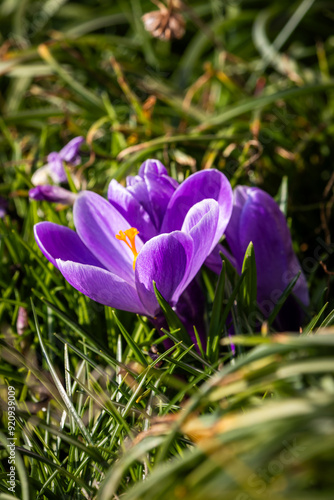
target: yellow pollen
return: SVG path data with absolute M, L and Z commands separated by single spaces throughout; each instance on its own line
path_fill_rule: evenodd
M 134 257 L 133 266 L 134 271 L 135 269 L 135 265 L 138 254 L 135 244 L 135 238 L 139 233 L 139 231 L 135 228 L 131 228 L 124 231 L 125 232 L 121 231 L 118 232 L 120 233 L 115 235 L 116 239 L 120 240 L 125 242 L 132 252 Z

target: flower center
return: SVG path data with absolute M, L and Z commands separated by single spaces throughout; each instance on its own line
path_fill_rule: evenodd
M 119 241 L 124 241 L 127 246 L 129 247 L 133 254 L 134 258 L 133 264 L 133 268 L 135 271 L 135 265 L 138 254 L 135 244 L 135 238 L 139 233 L 139 231 L 135 228 L 131 228 L 124 231 L 125 232 L 121 231 L 118 232 L 120 233 L 115 235 L 116 239 L 121 240 Z

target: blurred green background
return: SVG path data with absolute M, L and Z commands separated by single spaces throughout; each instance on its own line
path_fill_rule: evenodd
M 84 498 L 117 499 L 126 492 L 125 499 L 258 500 L 333 500 L 333 332 L 323 329 L 333 323 L 333 287 L 334 123 L 334 1 L 310 0 L 204 0 L 168 2 L 182 38 L 172 38 L 166 28 L 166 5 L 144 0 L 114 1 L 2 0 L 0 7 L 0 197 L 8 203 L 6 219 L 0 219 L 0 350 L 1 402 L 5 401 L 7 383 L 15 385 L 18 404 L 17 435 L 24 466 L 18 466 L 18 498 Z M 45 163 L 48 153 L 60 150 L 71 138 L 84 135 L 83 163 L 72 172 L 78 189 L 90 189 L 105 195 L 111 177 L 122 182 L 148 158 L 159 158 L 178 181 L 196 170 L 216 167 L 226 174 L 233 187 L 242 184 L 261 187 L 277 199 L 290 224 L 295 249 L 310 285 L 311 305 L 303 336 L 236 338 L 245 353 L 230 364 L 228 354 L 212 365 L 177 344 L 174 352 L 164 352 L 160 371 L 147 356 L 151 344 L 160 338 L 145 319 L 96 304 L 74 290 L 41 255 L 34 242 L 33 223 L 47 220 L 73 227 L 71 208 L 27 200 L 33 172 Z M 209 324 L 217 277 L 207 273 L 205 281 Z M 159 18 L 161 40 L 144 28 L 143 15 Z M 20 305 L 28 310 L 28 324 L 23 335 L 17 333 L 16 323 Z M 0 499 L 6 494 L 6 452 L 1 448 Z M 1 442 L 4 447 L 7 420 L 3 411 Z M 136 371 L 138 358 L 148 362 L 144 371 Z M 289 465 L 280 457 L 290 449 Z M 73 406 L 63 398 L 63 386 Z M 162 419 L 156 428 L 152 415 Z

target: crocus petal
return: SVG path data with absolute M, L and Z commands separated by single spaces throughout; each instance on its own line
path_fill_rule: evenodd
M 206 199 L 194 205 L 189 211 L 186 216 L 181 230 L 192 238 L 193 242 L 193 255 L 190 266 L 188 268 L 188 272 L 185 276 L 180 285 L 181 293 L 196 275 L 206 259 L 218 242 L 220 238 L 219 232 L 217 231 L 219 218 L 219 207 L 217 202 L 212 199 Z
M 64 261 L 71 261 L 91 265 L 102 268 L 103 266 L 94 256 L 84 244 L 76 233 L 72 230 L 64 226 L 49 222 L 40 222 L 34 226 L 34 233 L 37 244 L 44 255 L 54 266 L 58 268 L 56 261 L 57 259 L 61 259 Z
M 78 136 L 70 141 L 68 144 L 63 147 L 59 153 L 61 159 L 65 161 L 70 163 L 74 163 L 78 159 L 79 149 L 81 145 L 84 141 L 84 137 Z
M 258 273 L 258 301 L 261 308 L 270 310 L 301 267 L 293 250 L 290 232 L 283 214 L 272 197 L 260 189 L 252 188 L 248 193 L 247 200 L 242 210 L 239 225 L 239 244 L 241 251 L 245 251 L 250 241 L 253 242 Z M 306 280 L 302 274 L 294 288 L 294 293 L 306 306 L 309 302 Z M 227 232 L 227 240 L 234 254 L 235 250 Z
M 149 215 L 152 222 L 157 230 L 160 230 L 161 224 L 169 201 L 175 190 L 178 185 L 176 181 L 167 175 L 167 171 L 163 165 L 158 160 L 147 160 L 141 167 L 139 171 L 139 175 L 127 178 L 127 189 L 145 210 Z
M 110 202 L 128 222 L 130 226 L 138 229 L 141 238 L 144 242 L 157 235 L 157 231 L 152 223 L 149 215 L 142 206 L 126 188 L 121 185 L 114 179 L 109 183 L 108 194 L 109 203 Z
M 142 182 L 142 177 L 138 175 L 133 176 L 131 175 L 126 177 L 126 186 L 127 188 L 135 185 L 136 183 L 141 182 Z
M 59 154 L 60 153 L 54 152 L 53 152 L 48 155 L 47 159 L 48 159 L 49 174 L 52 179 L 55 183 L 63 183 L 67 182 L 67 178 L 62 159 Z
M 4 218 L 6 214 L 7 210 L 8 204 L 7 200 L 0 196 L 0 218 Z
M 140 314 L 148 314 L 140 301 L 135 288 L 118 276 L 115 275 L 106 270 L 90 265 L 57 259 L 57 264 L 59 269 L 67 281 L 75 288 L 88 297 L 97 302 L 111 307 Z
M 125 243 L 116 239 L 115 235 L 122 231 L 129 229 L 129 224 L 126 220 L 110 203 L 100 196 L 93 192 L 87 191 L 83 191 L 78 196 L 74 205 L 74 223 L 78 234 L 84 243 L 96 257 L 107 269 L 130 283 L 134 283 L 134 276 L 133 263 L 134 257 L 132 252 Z M 137 235 L 136 240 L 137 251 L 139 252 L 143 244 L 140 238 Z
M 151 175 L 151 174 L 156 175 L 164 175 L 168 176 L 168 174 L 167 170 L 164 166 L 159 160 L 153 159 L 149 159 L 142 163 L 142 164 L 138 172 L 139 176 L 143 177 L 148 174 Z
M 222 267 L 222 259 L 220 255 L 222 253 L 224 257 L 231 263 L 233 267 L 237 268 L 237 262 L 233 255 L 220 244 L 218 244 L 207 258 L 205 261 L 205 265 L 210 269 L 217 274 L 220 274 Z
M 251 192 L 252 188 L 245 186 L 239 186 L 234 189 L 233 194 L 233 209 L 231 217 L 225 232 L 226 238 L 229 245 L 235 258 L 237 266 L 237 271 L 241 274 L 241 269 L 244 256 L 245 250 L 240 244 L 239 236 L 240 220 L 243 209 L 247 201 L 248 197 Z
M 167 301 L 172 303 L 176 298 L 175 293 L 188 270 L 193 254 L 193 239 L 188 235 L 179 231 L 173 233 L 160 235 L 153 238 L 145 244 L 137 259 L 135 268 L 136 284 L 138 294 L 142 302 L 151 315 L 154 316 L 158 310 L 159 306 L 155 296 L 152 282 L 155 281 L 158 289 L 163 296 Z
M 49 164 L 47 164 L 37 169 L 32 176 L 31 179 L 32 184 L 35 186 L 46 184 L 50 181 L 51 177 Z
M 302 271 L 297 282 L 294 287 L 293 291 L 293 295 L 299 299 L 307 308 L 310 303 L 310 299 L 308 290 L 308 286 L 306 278 Z M 283 278 L 283 282 L 288 284 L 291 280 L 301 269 L 301 266 L 299 261 L 295 254 L 290 253 L 288 259 L 288 272 L 285 272 Z M 293 253 L 292 244 L 291 246 L 292 251 Z
M 169 201 L 174 191 L 173 187 L 161 177 L 153 175 L 146 175 L 145 178 L 139 178 L 140 180 L 128 188 L 129 191 L 138 202 L 143 206 L 145 210 L 150 216 L 150 218 L 156 229 L 159 230 Z
M 195 173 L 185 180 L 176 190 L 170 200 L 161 228 L 161 232 L 168 232 L 181 229 L 184 220 L 187 213 L 193 205 L 205 199 L 213 199 L 217 201 L 219 206 L 219 220 L 217 230 L 222 237 L 230 218 L 233 204 L 232 202 L 233 196 L 232 189 L 228 180 L 223 174 L 216 170 L 207 170 Z
M 58 186 L 50 185 L 41 185 L 36 187 L 29 190 L 29 198 L 34 200 L 41 201 L 55 202 L 67 205 L 73 204 L 77 196 L 76 194 L 70 191 L 65 189 Z
M 164 165 L 158 160 L 154 159 L 149 159 L 144 162 L 141 166 L 139 170 L 138 175 L 144 178 L 147 176 L 155 176 L 162 177 L 165 183 L 173 189 L 173 192 L 180 184 L 174 179 L 168 175 L 168 172 Z
M 202 248 L 205 246 L 208 255 L 216 245 L 220 237 L 218 231 L 219 205 L 214 199 L 205 199 L 200 202 L 195 204 L 188 212 L 184 220 L 181 230 L 189 234 L 193 238 L 195 246 L 194 247 L 194 252 L 203 252 Z

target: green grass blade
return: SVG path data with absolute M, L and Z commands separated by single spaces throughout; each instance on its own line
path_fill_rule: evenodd
M 146 367 L 148 363 L 145 357 L 138 346 L 136 344 L 133 340 L 131 336 L 124 327 L 117 317 L 114 311 L 113 310 L 113 315 L 116 323 L 119 329 L 131 350 L 133 351 L 134 355 L 139 363 L 143 366 Z
M 286 288 L 283 293 L 278 300 L 273 310 L 268 318 L 267 323 L 268 321 L 268 325 L 271 325 L 274 321 L 277 315 L 281 309 L 289 295 L 290 295 L 298 279 L 301 274 L 300 270 L 297 275 L 295 277 Z
M 220 337 L 220 332 L 219 328 L 221 319 L 221 312 L 223 305 L 223 301 L 225 286 L 226 268 L 226 264 L 224 259 L 222 259 L 222 269 L 218 281 L 214 299 L 212 312 L 208 335 L 206 353 L 208 357 L 212 362 L 218 359 L 218 349 Z M 216 349 L 213 347 L 216 346 Z
M 318 329 L 319 330 L 323 328 L 325 328 L 332 325 L 334 321 L 334 308 L 323 321 L 320 325 Z M 321 316 L 320 314 L 319 318 Z
M 253 312 L 257 305 L 257 274 L 255 256 L 254 247 L 252 242 L 250 242 L 245 253 L 244 259 L 243 261 L 242 272 L 245 273 L 245 278 L 241 286 L 240 295 L 241 299 L 241 303 L 246 314 L 249 315 Z
M 219 329 L 220 333 L 222 331 L 232 307 L 235 300 L 240 290 L 242 284 L 245 277 L 246 272 L 243 272 L 238 278 L 237 282 L 231 294 L 225 307 L 220 321 Z
M 317 313 L 313 319 L 303 328 L 303 335 L 307 335 L 308 333 L 312 332 L 328 305 L 328 303 L 325 303 L 318 314 Z
M 202 120 L 202 124 L 192 130 L 195 132 L 203 132 L 222 125 L 241 115 L 257 109 L 263 108 L 280 100 L 286 100 L 297 97 L 302 97 L 309 94 L 319 93 L 334 88 L 334 82 L 330 82 L 326 83 L 318 83 L 301 87 L 295 87 L 275 92 L 269 95 L 266 95 L 255 98 L 253 97 L 245 99 L 244 101 L 235 105 L 228 107 L 221 113 L 216 116 L 212 117 L 207 120 Z
M 66 391 L 63 386 L 53 366 L 46 350 L 43 342 L 35 309 L 33 301 L 31 299 L 31 303 L 35 322 L 36 330 L 43 354 L 55 384 L 70 414 L 74 419 L 86 441 L 93 446 L 93 441 L 84 424 L 75 409 L 72 402 L 68 396 Z
M 189 335 L 184 326 L 175 312 L 158 290 L 154 281 L 153 283 L 154 291 L 158 302 L 161 308 L 166 320 L 169 327 L 171 331 L 178 331 L 180 337 L 177 341 L 182 340 L 185 344 L 189 346 L 191 342 Z
M 25 466 L 21 456 L 16 445 L 15 448 L 15 468 L 17 468 L 18 474 L 20 479 L 20 483 L 22 496 L 22 500 L 30 500 L 29 483 Z M 7 446 L 10 444 L 13 444 L 13 442 L 8 442 L 6 437 L 0 430 L 0 441 L 8 454 Z

